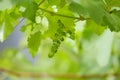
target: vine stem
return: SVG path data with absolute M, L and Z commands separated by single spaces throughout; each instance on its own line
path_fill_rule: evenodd
M 41 6 L 40 5 L 45 2 L 45 0 L 43 0 L 37 5 Z
M 71 74 L 49 74 L 37 73 L 23 72 L 18 72 L 20 73 L 12 71 L 2 68 L 0 68 L 0 71 L 5 72 L 11 75 L 13 75 L 17 77 L 21 77 L 28 78 L 32 77 L 33 78 L 49 78 L 50 77 L 55 78 L 59 78 L 72 79 L 79 79 L 84 78 L 82 79 L 96 78 L 104 78 L 110 76 L 114 76 L 119 77 L 120 75 L 120 73 L 116 73 L 106 74 L 101 74 L 89 75 L 85 75 Z
M 90 18 L 86 18 L 86 19 L 82 17 L 83 16 L 77 17 L 69 16 L 57 13 L 44 9 L 39 7 L 39 9 L 50 14 L 52 14 L 58 16 L 69 18 L 73 19 L 82 20 L 86 20 Z

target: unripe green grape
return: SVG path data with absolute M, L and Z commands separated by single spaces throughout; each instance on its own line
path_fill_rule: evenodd
M 54 55 L 54 53 L 50 52 L 48 55 L 49 58 L 52 58 Z
M 55 42 L 54 42 L 52 46 L 53 47 L 54 47 L 58 48 L 60 44 L 61 43 Z
M 50 58 L 54 56 L 54 55 L 57 51 L 59 46 L 60 46 L 60 44 L 56 42 L 53 42 L 53 44 L 51 50 L 52 51 L 48 54 L 48 58 L 49 56 Z
M 54 53 L 56 53 L 58 48 L 58 45 L 56 48 L 55 46 L 51 48 L 51 52 Z
M 72 34 L 72 31 L 68 30 L 67 33 Z
M 70 35 L 70 38 L 74 40 L 75 38 L 75 34 L 74 33 Z
M 56 41 L 59 45 L 61 42 L 58 38 Z
M 69 33 L 70 36 L 68 36 L 72 39 L 75 39 L 75 29 L 71 29 L 73 30 L 68 30 L 67 33 Z
M 58 27 L 57 31 L 54 35 L 53 42 L 53 44 L 51 48 L 51 51 L 48 56 L 51 57 L 55 56 L 54 55 L 57 51 L 62 41 L 64 41 L 64 37 L 66 37 L 66 32 L 67 32 L 63 23 L 59 20 L 58 19 L 58 23 L 57 21 L 59 27 Z
M 64 38 L 62 37 L 59 39 L 62 41 L 64 41 Z
M 60 33 L 64 36 L 66 36 L 66 32 L 65 33 L 64 31 Z

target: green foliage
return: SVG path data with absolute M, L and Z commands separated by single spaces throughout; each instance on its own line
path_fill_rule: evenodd
M 10 0 L 9 6 L 12 6 L 9 8 L 2 5 L 1 5 L 0 14 L 0 26 L 1 30 L 3 29 L 4 35 L 4 39 L 6 39 L 9 34 L 13 31 L 15 25 L 13 25 L 16 19 L 21 18 L 21 17 L 26 18 L 26 22 L 24 26 L 22 27 L 21 31 L 25 33 L 28 41 L 28 47 L 33 57 L 36 54 L 40 45 L 41 40 L 43 39 L 50 38 L 53 40 L 53 44 L 51 50 L 52 54 L 51 52 L 50 56 L 53 56 L 57 51 L 60 44 L 63 40 L 64 39 L 69 37 L 70 38 L 74 40 L 76 36 L 75 35 L 77 34 L 75 28 L 75 23 L 80 20 L 85 20 L 86 22 L 85 28 L 83 32 L 83 36 L 87 37 L 88 39 L 91 35 L 92 32 L 94 35 L 94 31 L 97 35 L 101 35 L 104 31 L 104 30 L 109 28 L 112 31 L 120 31 L 120 8 L 119 10 L 120 4 L 119 6 L 120 1 L 118 0 L 93 0 L 45 0 L 47 1 L 42 0 L 38 1 L 40 0 Z M 0 4 L 5 4 L 5 1 L 7 0 L 2 0 L 0 3 Z M 5 8 L 3 10 L 2 6 L 3 7 Z M 3 26 L 5 27 L 2 28 L 2 25 Z
M 6 39 L 10 34 L 13 30 L 14 28 L 14 26 L 16 26 L 17 21 L 15 21 L 16 17 L 17 16 L 13 17 L 12 15 L 12 11 L 6 10 L 0 13 L 1 14 L 0 25 L 1 31 L 2 29 L 4 33 L 3 36 L 3 40 L 2 41 Z
M 70 10 L 82 16 L 88 17 L 86 16 L 88 16 L 88 12 L 87 12 L 85 8 L 84 10 L 84 7 L 79 4 L 75 2 L 72 2 L 69 7 L 70 7 Z
M 74 12 L 78 13 L 79 15 L 92 18 L 95 22 L 99 24 L 100 22 L 101 24 L 102 19 L 105 14 L 104 12 L 105 12 L 104 6 L 103 5 L 101 1 L 99 0 L 81 0 L 80 3 L 77 3 L 73 2 L 70 4 L 70 8 L 73 12 L 74 9 Z
M 104 20 L 103 25 L 105 25 L 109 26 L 110 30 L 113 31 L 119 31 L 120 27 L 120 23 L 118 22 L 120 19 L 120 18 L 113 14 L 109 14 L 107 13 L 105 17 L 104 15 L 103 22 Z
M 70 10 L 80 15 L 80 16 L 84 16 L 84 18 L 87 18 L 85 19 L 90 18 L 91 18 L 98 24 L 105 25 L 103 26 L 108 26 L 111 30 L 112 31 L 119 31 L 119 27 L 117 26 L 120 26 L 119 22 L 116 21 L 119 21 L 119 17 L 115 17 L 113 14 L 115 13 L 110 13 L 110 11 L 112 8 L 112 7 L 109 9 L 107 8 L 108 6 L 109 7 L 109 4 L 105 5 L 105 2 L 103 5 L 103 2 L 99 0 L 94 1 L 96 0 L 88 1 L 90 0 L 86 1 L 88 0 L 81 0 L 79 3 L 73 2 L 70 4 Z M 113 1 L 108 2 L 110 1 L 107 2 L 111 4 L 112 2 Z M 115 7 L 117 6 L 112 6 L 114 7 Z M 105 6 L 107 6 L 106 8 Z M 113 2 L 114 4 L 114 1 Z M 119 13 L 119 10 L 118 11 Z
M 26 10 L 23 10 L 22 13 L 23 17 L 27 18 L 34 22 L 35 22 L 36 10 L 37 12 L 38 8 L 37 2 L 36 4 L 33 0 L 22 0 L 24 1 L 18 0 L 14 0 L 16 1 L 12 0 L 13 4 L 14 4 L 20 7 L 22 7 Z

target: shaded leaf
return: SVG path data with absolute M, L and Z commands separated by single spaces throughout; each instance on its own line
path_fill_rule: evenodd
M 102 21 L 102 19 L 105 14 L 104 12 L 105 12 L 104 6 L 102 2 L 99 0 L 80 0 L 80 2 L 78 3 L 72 2 L 70 5 L 70 9 L 75 12 L 78 13 L 78 14 L 84 16 L 82 17 L 87 17 L 85 16 L 92 18 L 96 23 L 100 24 Z
M 107 25 L 110 29 L 112 31 L 120 31 L 120 21 L 119 23 L 120 19 L 117 15 L 113 14 L 109 14 L 107 12 L 103 19 L 103 25 Z

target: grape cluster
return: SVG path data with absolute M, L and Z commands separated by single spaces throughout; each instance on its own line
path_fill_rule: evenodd
M 64 41 L 64 37 L 66 36 L 66 32 L 64 24 L 60 21 L 62 20 L 58 20 L 57 22 L 58 26 L 57 32 L 55 34 L 53 39 L 53 43 L 51 49 L 51 51 L 48 56 L 51 57 L 55 56 L 54 55 L 57 51 L 62 41 Z
M 70 36 L 68 37 L 74 40 L 75 38 L 75 29 L 70 29 L 72 30 L 68 30 L 67 32 Z

